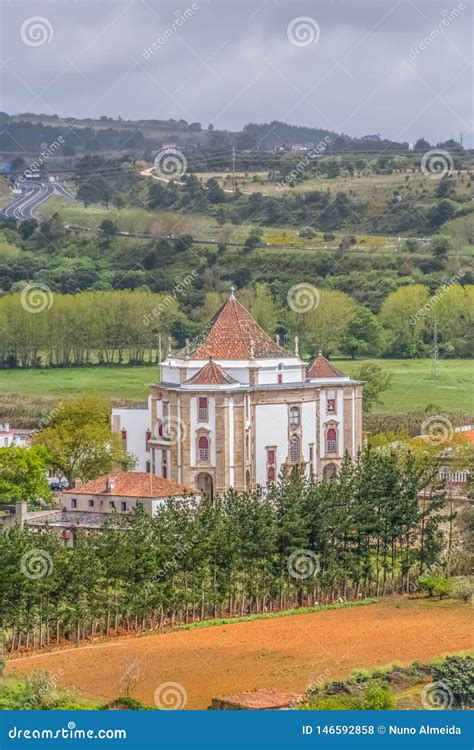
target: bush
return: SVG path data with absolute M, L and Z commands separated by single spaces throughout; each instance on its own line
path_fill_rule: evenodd
M 0 682 L 0 710 L 79 710 L 95 709 L 99 706 L 91 701 L 82 700 L 72 693 L 57 686 L 55 678 L 49 673 L 45 671 L 39 671 L 27 677 L 10 677 Z
M 379 683 L 373 683 L 365 689 L 362 705 L 363 710 L 392 710 L 395 706 L 395 698 L 390 689 L 386 686 L 382 685 Z
M 298 233 L 299 236 L 303 238 L 307 238 L 311 239 L 315 237 L 316 237 L 317 233 L 315 229 L 314 228 L 310 226 L 306 226 L 306 227 L 301 228 Z
M 362 706 L 359 700 L 349 695 L 339 695 L 335 696 L 320 696 L 313 702 L 300 706 L 300 709 L 307 710 L 361 710 Z
M 428 574 L 420 579 L 420 588 L 425 591 L 427 591 L 430 597 L 434 595 L 439 595 L 440 600 L 445 596 L 447 596 L 451 591 L 453 587 L 453 580 L 441 574 Z
M 129 710 L 148 710 L 148 706 L 133 698 L 129 696 L 122 696 L 102 706 L 103 710 L 111 709 L 119 705 L 125 707 Z
M 418 248 L 418 242 L 416 239 L 412 238 L 408 238 L 406 241 L 406 249 L 410 252 L 415 252 Z
M 452 593 L 453 597 L 460 599 L 466 603 L 470 601 L 474 593 L 474 586 L 472 582 L 469 578 L 464 578 L 458 580 L 454 582 Z
M 432 672 L 434 681 L 444 683 L 452 690 L 453 702 L 452 708 L 460 708 L 465 709 L 474 707 L 474 656 L 449 656 L 441 663 L 433 666 Z

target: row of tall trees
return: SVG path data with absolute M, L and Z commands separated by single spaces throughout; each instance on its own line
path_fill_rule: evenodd
M 0 626 L 11 651 L 67 639 L 76 641 L 101 634 L 132 629 L 154 628 L 198 621 L 209 617 L 235 616 L 334 601 L 340 598 L 349 600 L 407 590 L 442 554 L 443 489 L 433 482 L 436 471 L 430 460 L 390 451 L 368 449 L 354 461 L 347 457 L 339 476 L 329 483 L 304 478 L 297 470 L 280 478 L 277 484 L 247 495 L 229 491 L 222 497 L 166 501 L 152 519 L 140 508 L 129 514 L 117 515 L 100 532 L 78 533 L 74 549 L 66 549 L 53 532 L 33 533 L 19 527 L 0 530 Z M 419 492 L 430 485 L 423 503 L 419 502 Z
M 92 364 L 151 363 L 156 361 L 159 334 L 164 348 L 170 335 L 174 346 L 183 347 L 186 338 L 194 336 L 227 299 L 228 292 L 206 294 L 197 319 L 191 318 L 187 303 L 193 296 L 195 280 L 191 273 L 178 279 L 169 294 L 144 291 L 85 292 L 75 295 L 56 294 L 41 286 L 26 287 L 21 294 L 7 295 L 0 299 L 0 367 L 64 366 Z M 290 349 L 294 334 L 299 336 L 301 354 L 312 357 L 320 347 L 328 355 L 415 357 L 425 356 L 431 352 L 435 316 L 441 356 L 471 357 L 474 350 L 474 286 L 454 283 L 438 287 L 431 296 L 428 287 L 421 285 L 402 287 L 387 296 L 378 316 L 344 292 L 305 284 L 295 285 L 287 292 L 284 303 L 266 283 L 241 289 L 238 296 L 264 329 L 273 335 L 278 332 Z

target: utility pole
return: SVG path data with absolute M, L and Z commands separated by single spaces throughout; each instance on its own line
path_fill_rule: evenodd
M 158 338 L 158 362 L 159 364 L 162 360 L 162 337 L 161 333 L 159 333 Z
M 432 366 L 431 374 L 433 378 L 439 377 L 439 349 L 438 340 L 437 321 L 437 317 L 435 313 L 434 317 L 433 336 Z
M 235 170 L 236 150 L 234 145 L 232 148 L 232 189 L 234 197 L 235 197 Z

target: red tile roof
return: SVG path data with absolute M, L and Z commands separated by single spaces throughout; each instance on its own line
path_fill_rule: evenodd
M 259 710 L 288 708 L 292 706 L 302 699 L 301 695 L 291 693 L 287 693 L 281 690 L 273 688 L 267 688 L 246 692 L 238 693 L 222 696 L 213 699 L 213 707 L 217 707 L 220 703 L 233 706 L 237 709 Z
M 320 351 L 317 356 L 308 368 L 307 370 L 306 377 L 310 379 L 313 378 L 321 378 L 344 377 L 344 374 L 330 363 L 328 359 L 324 357 L 321 351 Z
M 273 340 L 259 325 L 245 308 L 232 295 L 229 299 L 209 323 L 200 336 L 190 344 L 189 355 L 194 359 L 206 359 L 211 357 L 218 360 L 230 360 L 256 358 L 287 358 L 293 356 Z
M 186 385 L 190 384 L 197 385 L 223 385 L 234 384 L 238 382 L 220 367 L 210 359 L 209 362 L 190 378 L 183 383 Z
M 65 493 L 72 494 L 119 496 L 151 498 L 179 496 L 190 492 L 186 488 L 162 477 L 146 472 L 115 472 L 104 475 L 77 487 L 65 490 Z M 116 483 L 112 490 L 110 486 L 111 482 Z

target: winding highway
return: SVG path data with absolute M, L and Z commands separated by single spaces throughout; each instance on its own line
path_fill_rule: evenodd
M 22 191 L 21 195 L 13 196 L 13 201 L 7 206 L 0 210 L 0 217 L 9 218 L 15 218 L 20 221 L 38 218 L 36 214 L 36 209 L 53 195 L 57 194 L 71 201 L 76 201 L 75 196 L 70 192 L 66 186 L 60 183 L 46 183 L 24 182 L 22 186 Z

